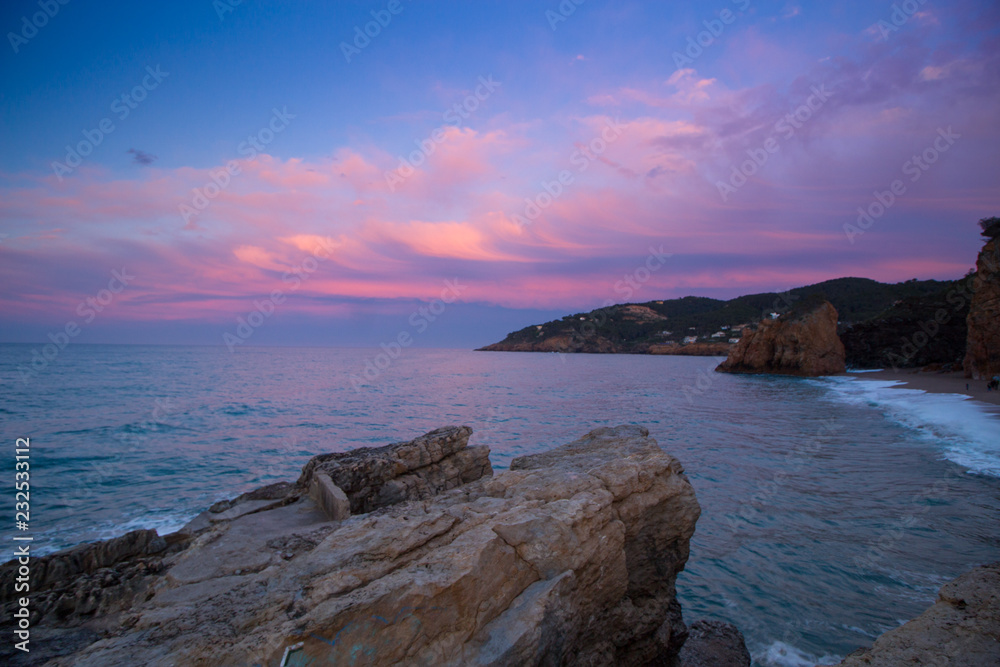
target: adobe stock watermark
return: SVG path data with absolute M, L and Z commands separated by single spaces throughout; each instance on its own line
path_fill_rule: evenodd
M 856 237 L 863 235 L 879 219 L 907 192 L 907 184 L 901 179 L 895 179 L 889 185 L 886 191 L 873 191 L 873 200 L 866 206 L 859 206 L 857 210 L 858 216 L 854 224 L 846 223 L 842 227 L 849 242 L 853 245 Z M 904 162 L 901 168 L 902 174 L 909 177 L 910 183 L 916 183 L 956 142 L 961 136 L 948 125 L 948 129 L 938 128 L 938 135 L 928 147 Z
M 745 185 L 750 177 L 757 173 L 781 147 L 778 136 L 785 141 L 790 139 L 820 110 L 833 94 L 823 85 L 811 87 L 811 93 L 803 104 L 776 121 L 772 134 L 763 143 L 761 147 L 745 150 L 749 158 L 733 168 L 728 181 L 717 181 L 716 186 L 723 202 L 727 202 L 730 196 Z
M 64 180 L 64 176 L 70 174 L 83 163 L 83 159 L 88 156 L 103 142 L 104 138 L 116 129 L 114 122 L 111 117 L 105 117 L 97 123 L 97 127 L 91 130 L 81 130 L 84 138 L 74 146 L 66 145 L 65 162 L 53 161 L 51 166 L 60 183 Z M 154 68 L 149 66 L 145 68 L 146 74 L 138 85 L 114 99 L 110 105 L 110 111 L 117 116 L 119 121 L 124 121 L 139 104 L 145 100 L 150 92 L 156 89 L 170 73 L 161 71 L 159 64 Z
M 242 4 L 243 0 L 213 0 L 213 7 L 217 14 L 220 21 L 224 21 L 227 14 L 230 14 L 234 12 L 236 7 Z
M 208 208 L 211 202 L 230 186 L 233 177 L 242 173 L 241 161 L 231 160 L 224 167 L 210 172 L 210 180 L 199 188 L 193 188 L 190 201 L 179 204 L 179 212 L 184 222 L 189 225 L 191 219 Z M 296 118 L 296 114 L 290 114 L 285 106 L 279 111 L 276 107 L 272 109 L 272 116 L 267 124 L 255 133 L 250 135 L 236 147 L 237 153 L 244 157 L 243 164 L 253 161 L 276 137 L 288 127 L 289 121 Z
M 575 13 L 578 7 L 583 4 L 587 0 L 562 0 L 555 10 L 545 10 L 545 17 L 549 24 L 552 31 L 557 30 L 559 24 L 564 22 Z
M 48 334 L 49 343 L 45 344 L 40 351 L 36 348 L 31 349 L 31 360 L 29 366 L 18 366 L 18 372 L 22 382 L 26 383 L 56 359 L 59 355 L 82 331 L 84 326 L 91 324 L 99 314 L 103 313 L 135 278 L 124 267 L 120 270 L 112 270 L 110 279 L 106 287 L 99 290 L 93 296 L 89 296 L 80 302 L 75 311 L 83 320 L 83 326 L 74 320 L 68 320 L 62 328 Z
M 525 205 L 521 213 L 510 216 L 519 226 L 524 227 L 533 222 L 550 206 L 575 182 L 576 177 L 571 170 L 563 170 L 551 181 L 541 181 L 541 192 L 533 197 L 525 198 Z M 593 161 L 597 160 L 622 134 L 625 126 L 621 125 L 618 119 L 609 120 L 599 135 L 582 147 L 577 149 L 570 157 L 570 163 L 576 167 L 577 174 L 581 174 L 587 170 Z
M 414 343 L 415 337 L 423 333 L 447 310 L 448 306 L 456 301 L 467 287 L 459 283 L 459 278 L 444 281 L 444 286 L 438 298 L 433 300 L 428 305 L 423 305 L 410 314 L 407 321 L 413 332 L 408 329 L 401 330 L 394 339 L 387 343 L 380 343 L 381 352 L 371 357 L 366 357 L 361 377 L 353 373 L 350 377 L 350 382 L 355 391 L 360 393 L 365 382 L 373 382 L 384 372 L 402 355 L 403 351 Z
M 19 53 L 20 48 L 36 36 L 40 30 L 46 26 L 50 20 L 58 14 L 61 6 L 68 4 L 70 0 L 40 0 L 37 4 L 41 11 L 33 13 L 30 17 L 26 15 L 22 17 L 19 33 L 8 32 L 8 39 L 15 54 Z
M 671 55 L 677 70 L 688 67 L 719 39 L 727 27 L 735 22 L 738 17 L 730 8 L 723 8 L 718 14 L 718 18 L 702 21 L 705 30 L 699 32 L 695 35 L 687 37 L 687 44 L 683 53 L 676 51 Z M 730 0 L 737 6 L 740 11 L 745 11 L 751 5 L 751 0 Z
M 354 36 L 352 42 L 342 41 L 339 45 L 347 63 L 350 64 L 353 58 L 361 54 L 362 50 L 368 47 L 373 39 L 380 35 L 383 29 L 388 27 L 395 16 L 399 15 L 405 8 L 400 0 L 389 0 L 384 9 L 370 11 L 370 13 L 374 20 L 366 22 L 363 29 L 359 24 L 354 27 Z
M 330 258 L 335 245 L 331 239 L 322 239 L 310 256 L 282 275 L 282 283 L 287 286 L 287 291 L 283 289 L 275 289 L 262 300 L 254 300 L 253 304 L 254 308 L 245 316 L 237 316 L 234 333 L 226 332 L 222 334 L 223 342 L 232 354 L 237 346 L 243 344 L 275 313 L 278 305 L 284 303 L 288 293 L 297 291 L 301 286 L 319 268 L 320 263 Z
M 668 259 L 673 257 L 673 253 L 665 253 L 662 244 L 659 248 L 649 247 L 647 258 L 630 272 L 626 274 L 613 285 L 614 293 L 621 295 L 627 302 L 644 285 L 651 279 L 653 274 L 666 265 Z M 571 351 L 571 345 L 581 346 L 589 338 L 597 334 L 598 329 L 606 324 L 611 313 L 611 308 L 618 305 L 618 301 L 609 298 L 605 300 L 601 307 L 592 312 L 593 317 L 587 317 L 585 321 L 570 333 L 571 344 L 563 347 L 562 351 Z M 560 356 L 560 360 L 565 364 L 565 359 Z
M 884 19 L 880 19 L 873 27 L 878 28 L 882 38 L 888 40 L 890 33 L 899 31 L 917 12 L 922 5 L 926 4 L 926 0 L 905 0 L 901 3 L 894 3 L 890 6 L 892 10 L 888 20 Z
M 437 149 L 437 145 L 446 141 L 448 127 L 458 127 L 489 98 L 502 83 L 494 80 L 492 74 L 485 77 L 479 76 L 479 84 L 472 93 L 461 102 L 454 105 L 442 114 L 444 124 L 438 127 L 424 140 L 413 140 L 418 147 L 407 156 L 399 156 L 399 164 L 396 169 L 383 173 L 390 192 L 395 192 L 396 187 L 416 172 Z

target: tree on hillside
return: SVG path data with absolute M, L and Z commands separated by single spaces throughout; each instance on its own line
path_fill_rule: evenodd
M 979 221 L 979 224 L 982 229 L 981 235 L 986 237 L 993 238 L 1000 237 L 1000 217 L 992 216 L 994 217 L 984 218 Z

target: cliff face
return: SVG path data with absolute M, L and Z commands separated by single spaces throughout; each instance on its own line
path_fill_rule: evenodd
M 901 665 L 946 665 L 950 667 L 980 667 L 988 665 L 1000 665 L 1000 562 L 972 570 L 941 587 L 937 602 L 920 616 L 880 636 L 871 648 L 860 649 L 847 657 L 838 667 L 897 667 Z
M 728 359 L 715 370 L 722 372 L 743 373 L 768 373 L 813 376 L 839 373 L 845 371 L 845 349 L 837 334 L 838 313 L 829 302 L 823 301 L 814 306 L 788 313 L 775 320 L 763 320 L 755 331 L 745 330 L 740 341 L 730 353 Z
M 62 582 L 63 612 L 37 610 L 31 633 L 39 648 L 58 645 L 62 655 L 45 664 L 87 666 L 120 664 L 217 666 L 228 665 L 278 665 L 287 654 L 288 664 L 439 665 L 646 664 L 655 659 L 672 665 L 687 634 L 675 596 L 675 577 L 684 568 L 700 507 L 678 461 L 665 454 L 642 427 L 625 426 L 596 430 L 578 440 L 545 453 L 514 459 L 509 471 L 461 485 L 462 474 L 439 476 L 440 465 L 460 454 L 468 429 L 455 427 L 363 457 L 319 457 L 310 462 L 297 484 L 278 484 L 218 505 L 183 531 L 155 544 L 155 535 L 123 550 L 122 557 L 156 551 L 156 565 L 135 579 L 114 605 L 73 607 L 86 593 L 76 577 Z M 336 513 L 369 507 L 373 497 L 390 503 L 338 521 L 314 498 L 316 478 L 331 480 L 327 492 L 342 495 Z M 362 467 L 385 487 L 427 469 L 426 484 L 404 484 L 389 494 L 352 485 Z M 104 568 L 86 575 L 112 595 L 116 570 Z M 423 495 L 433 480 L 458 479 L 461 486 L 429 497 Z M 391 503 L 399 489 L 416 489 L 414 499 Z M 33 640 L 31 656 L 14 660 L 46 661 Z M 420 464 L 403 471 L 400 462 Z
M 994 237 L 984 246 L 977 259 L 977 271 L 973 285 L 973 293 L 967 321 L 968 333 L 964 365 L 966 377 L 981 379 L 1000 375 L 1000 239 Z

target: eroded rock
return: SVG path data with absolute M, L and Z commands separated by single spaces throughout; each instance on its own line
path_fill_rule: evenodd
M 973 294 L 967 319 L 967 329 L 966 353 L 964 364 L 966 377 L 978 379 L 990 379 L 1000 374 L 1000 238 L 993 237 L 982 249 L 977 260 L 977 270 L 973 283 Z
M 216 666 L 277 665 L 290 647 L 297 646 L 292 664 L 417 665 L 644 665 L 657 658 L 674 662 L 684 632 L 674 588 L 676 575 L 683 568 L 700 509 L 680 463 L 662 451 L 644 428 L 626 426 L 596 430 L 576 441 L 540 455 L 517 458 L 509 470 L 493 478 L 483 478 L 429 498 L 405 501 L 332 522 L 308 496 L 207 527 L 181 552 L 165 559 L 166 571 L 150 577 L 150 598 L 136 602 L 98 642 L 47 664 L 89 666 L 119 664 Z M 303 471 L 307 478 L 318 466 Z
M 827 301 L 818 301 L 814 303 L 804 302 L 788 313 L 776 319 L 761 321 L 756 330 L 747 329 L 743 331 L 740 341 L 730 353 L 726 361 L 719 365 L 716 370 L 721 372 L 742 373 L 766 373 L 808 376 L 818 376 L 845 372 L 845 348 L 837 334 L 838 315 L 834 307 Z

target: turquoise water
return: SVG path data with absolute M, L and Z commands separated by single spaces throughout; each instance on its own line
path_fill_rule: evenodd
M 406 440 L 444 424 L 470 424 L 473 443 L 490 445 L 495 469 L 505 468 L 513 457 L 563 444 L 600 425 L 644 424 L 665 449 L 683 461 L 703 508 L 688 567 L 677 582 L 688 621 L 708 616 L 734 622 L 743 630 L 757 665 L 808 665 L 835 660 L 928 607 L 941 583 L 978 564 L 1000 559 L 1000 422 L 958 397 L 933 396 L 854 378 L 804 379 L 721 375 L 710 372 L 718 360 L 702 358 L 469 352 L 462 350 L 407 350 L 369 382 L 355 383 L 376 351 L 345 349 L 245 348 L 232 355 L 223 347 L 71 346 L 25 383 L 16 369 L 31 363 L 30 345 L 0 345 L 2 435 L 10 447 L 7 468 L 12 476 L 14 438 L 32 438 L 32 533 L 39 550 L 50 551 L 142 526 L 171 531 L 213 502 L 273 481 L 294 479 L 307 459 L 317 453 Z M 9 502 L 2 539 L 10 545 L 13 510 Z

